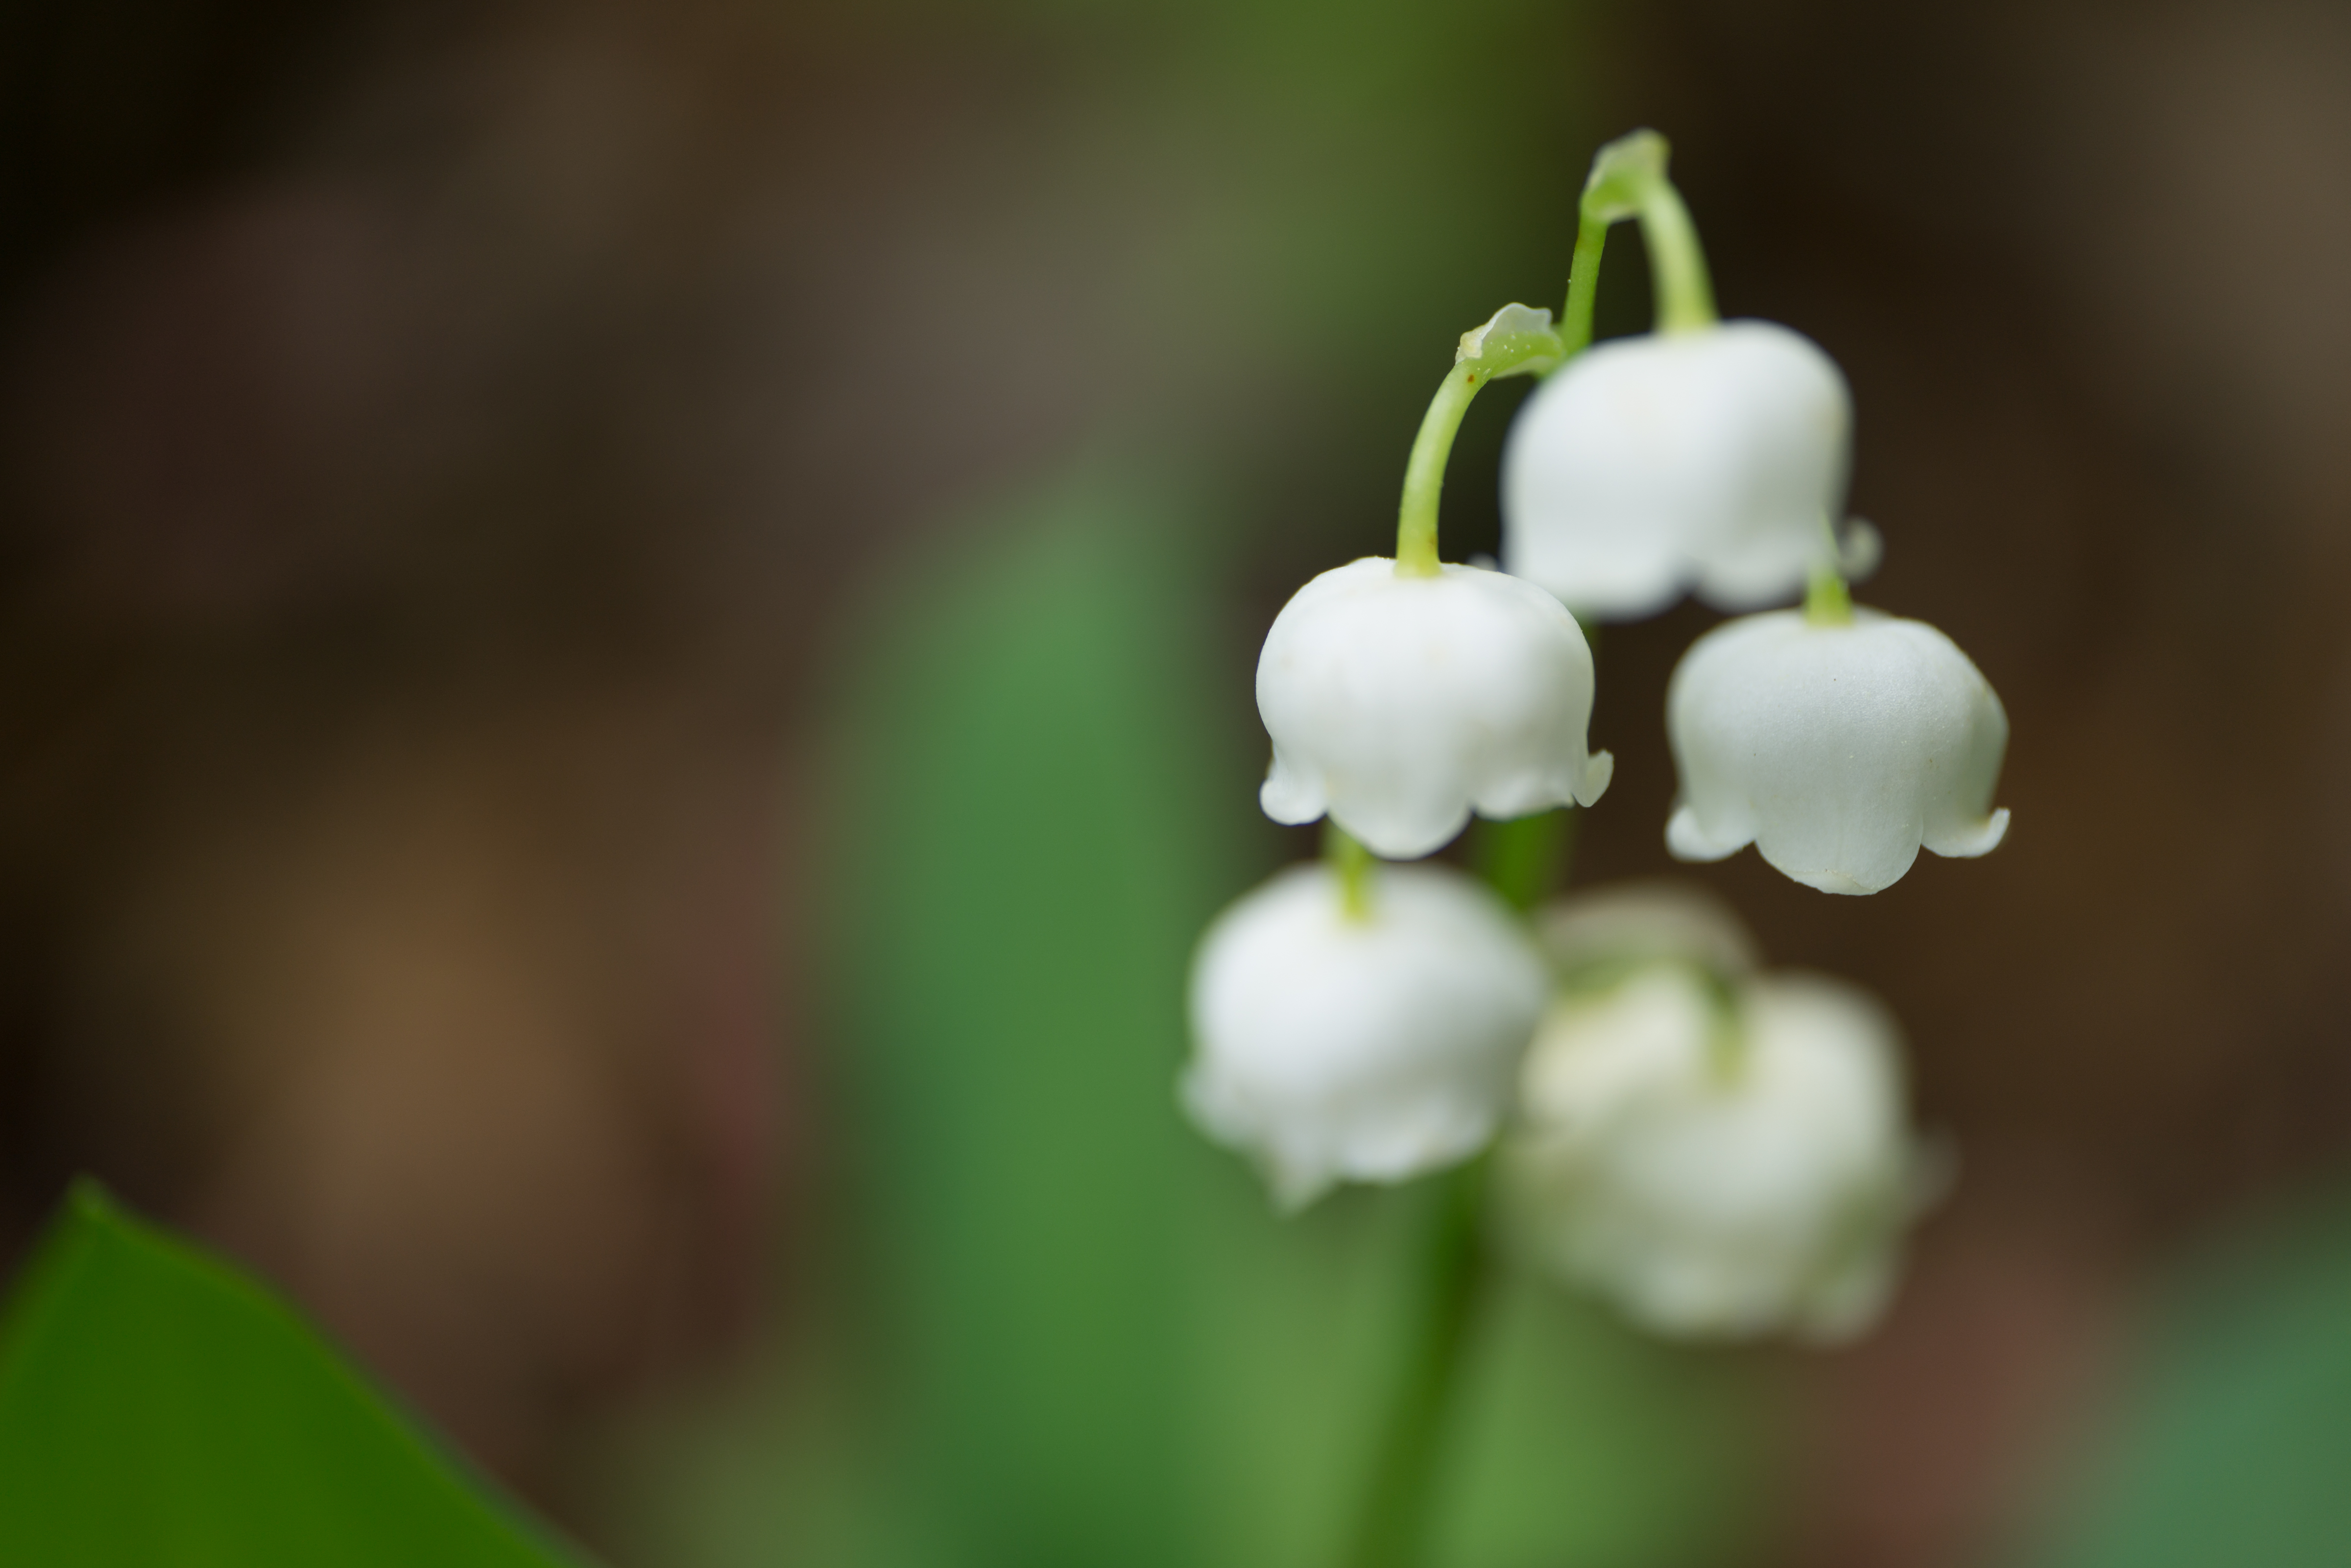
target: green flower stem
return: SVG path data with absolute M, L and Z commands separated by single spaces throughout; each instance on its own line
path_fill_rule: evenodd
M 1333 821 L 1326 820 L 1324 836 L 1324 855 L 1337 873 L 1340 882 L 1343 911 L 1347 918 L 1359 921 L 1369 919 L 1372 910 L 1372 885 L 1374 860 L 1366 847 Z
M 1575 847 L 1582 814 L 1575 807 L 1562 807 L 1552 810 L 1506 821 L 1479 820 L 1474 859 L 1479 875 L 1510 905 L 1523 915 L 1531 913 L 1563 880 Z M 1599 651 L 1599 627 L 1595 622 L 1581 628 L 1595 661 Z
M 1480 385 L 1490 377 L 1477 361 L 1462 361 L 1448 372 L 1431 402 L 1410 452 L 1400 507 L 1395 567 L 1401 575 L 1435 576 L 1438 574 L 1437 533 L 1438 505 L 1447 462 L 1463 417 Z
M 1550 893 L 1573 848 L 1581 815 L 1571 806 L 1502 821 L 1480 821 L 1474 855 L 1479 875 L 1518 912 L 1528 914 Z
M 1597 285 L 1607 234 L 1614 219 L 1595 214 L 1588 189 L 1581 208 L 1567 295 L 1559 330 L 1570 359 L 1591 344 Z
M 1664 178 L 1662 169 L 1655 183 L 1644 192 L 1639 214 L 1652 264 L 1653 287 L 1656 300 L 1656 328 L 1666 334 L 1700 329 L 1715 325 L 1719 319 L 1705 256 L 1691 216 L 1677 190 Z
M 1803 608 L 1806 622 L 1817 626 L 1850 625 L 1855 618 L 1848 585 L 1834 566 L 1824 565 L 1814 569 L 1809 580 Z
M 1546 311 L 1514 304 L 1504 307 L 1485 323 L 1462 335 L 1454 365 L 1432 400 L 1409 455 L 1399 515 L 1396 569 L 1399 575 L 1431 577 L 1438 574 L 1437 520 L 1445 469 L 1458 431 L 1476 392 L 1491 381 L 1510 375 L 1543 373 L 1562 361 L 1564 350 Z
M 1483 1155 L 1444 1177 L 1426 1238 L 1423 1278 L 1425 1284 L 1409 1362 L 1374 1463 L 1343 1568 L 1409 1568 L 1422 1558 L 1438 1468 L 1440 1444 L 1489 1271 L 1481 1220 L 1489 1159 Z
M 1405 1373 L 1357 1518 L 1343 1568 L 1412 1568 L 1423 1556 L 1448 1415 L 1466 1364 L 1479 1309 L 1492 1270 L 1484 1232 L 1484 1203 L 1492 1155 L 1484 1154 L 1445 1177 L 1426 1239 L 1423 1271 L 1424 1293 Z M 1564 809 L 1506 821 L 1483 823 L 1478 858 L 1483 876 L 1516 908 L 1528 913 L 1557 883 L 1564 881 L 1572 859 L 1580 813 Z
M 1651 262 L 1658 331 L 1667 333 L 1701 329 L 1719 321 L 1705 254 L 1686 204 L 1667 173 L 1671 146 L 1662 135 L 1645 129 L 1604 146 L 1596 155 L 1580 203 L 1578 235 L 1560 331 L 1569 358 L 1590 343 L 1593 304 L 1607 229 L 1616 222 L 1634 217 L 1641 222 Z
M 1834 528 L 1824 517 L 1822 533 L 1824 555 L 1810 574 L 1803 608 L 1807 623 L 1818 626 L 1851 625 L 1854 618 L 1850 591 L 1840 569 L 1840 546 Z
M 1695 965 L 1696 969 L 1706 988 L 1711 1017 L 1707 1055 L 1717 1082 L 1726 1088 L 1737 1084 L 1744 1073 L 1749 1054 L 1739 988 L 1732 979 L 1709 965 Z

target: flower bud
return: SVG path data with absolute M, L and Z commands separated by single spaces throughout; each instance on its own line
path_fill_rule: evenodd
M 1663 962 L 1597 994 L 1571 992 L 1545 1019 L 1523 1068 L 1520 1113 L 1502 1163 L 1516 1232 L 1540 1262 L 1593 1290 L 1652 1331 L 1691 1337 L 1740 1338 L 1783 1333 L 1823 1341 L 1864 1330 L 1879 1314 L 1893 1282 L 1900 1231 L 1929 1192 L 1928 1166 L 1906 1128 L 1896 1035 L 1891 1019 L 1862 992 L 1822 978 L 1768 976 L 1723 992 L 1691 966 Z
M 1747 617 L 1721 624 L 1692 644 L 1674 674 L 1667 694 L 1668 735 L 1679 773 L 1680 795 L 1666 835 L 1673 854 L 1688 861 L 1721 860 L 1752 841 L 1767 862 L 1794 880 L 1829 893 L 1873 894 L 1903 877 L 1922 846 L 1944 856 L 1980 856 L 2001 841 L 2010 813 L 1990 809 L 2009 735 L 2005 711 L 1978 669 L 1947 636 L 1928 624 L 1856 609 L 1849 624 L 1820 624 L 1793 610 Z
M 1851 396 L 1834 362 L 1805 337 L 1774 323 L 1748 320 L 1602 343 L 1581 354 L 1538 388 L 1520 408 L 1505 451 L 1503 471 L 1504 563 L 1508 570 L 1545 587 L 1575 611 L 1609 619 L 1635 619 L 1664 609 L 1688 589 L 1720 608 L 1745 611 L 1792 596 L 1833 553 L 1831 526 L 1841 517 L 1849 467 Z
M 1600 798 L 1614 770 L 1611 756 L 1586 750 L 1593 692 L 1593 664 L 1580 629 L 1556 600 L 1525 581 L 1481 569 L 1446 564 L 1435 577 L 1400 574 L 1391 559 L 1369 557 L 1317 576 L 1290 599 L 1270 630 L 1257 671 L 1258 706 L 1273 744 L 1273 761 L 1259 799 L 1272 820 L 1296 825 L 1327 814 L 1377 854 L 1403 860 L 1429 854 L 1461 831 L 1472 811 L 1506 819 Z
M 1233 904 L 1207 931 L 1193 967 L 1190 1001 L 1196 1051 L 1184 1080 L 1183 1096 L 1193 1119 L 1211 1138 L 1256 1156 L 1284 1207 L 1302 1207 L 1340 1179 L 1395 1182 L 1465 1159 L 1493 1136 L 1545 997 L 1544 967 L 1520 921 L 1484 886 L 1441 864 L 1379 867 L 1364 912 L 1346 909 L 1338 875 L 1320 863 L 1291 868 Z

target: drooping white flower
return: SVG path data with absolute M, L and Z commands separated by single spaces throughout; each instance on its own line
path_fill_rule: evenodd
M 1692 966 L 1661 962 L 1595 994 L 1570 992 L 1545 1018 L 1523 1069 L 1519 1122 L 1507 1143 L 1504 1167 L 1517 1233 L 1539 1261 L 1603 1295 L 1644 1326 L 1677 1336 L 1738 1338 L 1780 1333 L 1828 1341 L 1860 1332 L 1876 1318 L 1892 1287 L 1902 1229 L 1931 1193 L 1933 1167 L 1907 1128 L 1897 1037 L 1890 1018 L 1863 993 L 1823 978 L 1770 976 L 1725 990 Z
M 1472 812 L 1509 819 L 1571 802 L 1592 805 L 1608 785 L 1614 758 L 1586 749 L 1593 688 L 1593 659 L 1579 627 L 1555 599 L 1520 579 L 1476 568 L 1447 564 L 1434 576 L 1402 574 L 1387 558 L 1366 558 L 1319 575 L 1292 596 L 1270 630 L 1256 673 L 1259 708 L 1273 744 L 1273 761 L 1259 799 L 1272 820 L 1295 825 L 1326 814 L 1379 855 L 1405 860 L 1431 853 L 1460 831 Z
M 1977 857 L 1999 845 L 2010 813 L 1991 809 L 2009 732 L 2000 700 L 1973 664 L 1947 636 L 1928 624 L 1855 609 L 1848 624 L 1820 624 L 1795 610 L 1746 617 L 1719 625 L 1692 644 L 1675 673 L 1667 695 L 1668 735 L 1679 772 L 1680 796 L 1667 830 L 1669 849 L 1685 861 L 1721 860 L 1752 841 L 1767 862 L 1797 882 L 1834 894 L 1875 894 L 1904 876 L 1922 846 L 1944 856 Z
M 1850 457 L 1851 397 L 1840 371 L 1823 350 L 1802 335 L 1774 323 L 1742 319 L 1698 329 L 1612 340 L 1587 350 L 1540 386 L 1520 407 L 1504 454 L 1502 489 L 1505 569 L 1549 589 L 1577 612 L 1626 620 L 1659 612 L 1690 589 L 1721 609 L 1750 610 L 1793 595 L 1832 554 L 1832 525 L 1842 518 Z M 1844 568 L 1854 576 L 1874 557 L 1875 536 L 1861 537 Z
M 1233 904 L 1208 928 L 1194 962 L 1189 999 L 1196 1051 L 1183 1082 L 1184 1100 L 1196 1124 L 1214 1139 L 1256 1156 L 1284 1207 L 1302 1206 L 1341 1179 L 1395 1182 L 1465 1159 L 1494 1135 L 1543 1001 L 1548 978 L 1525 929 L 1485 886 L 1441 864 L 1380 867 L 1363 913 L 1346 909 L 1338 875 L 1322 863 L 1292 867 Z

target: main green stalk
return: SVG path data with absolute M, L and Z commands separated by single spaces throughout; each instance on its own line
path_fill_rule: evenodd
M 1482 1156 L 1443 1177 L 1426 1237 L 1423 1293 L 1411 1355 L 1377 1454 L 1343 1568 L 1410 1568 L 1423 1559 L 1441 1447 L 1479 1303 L 1489 1280 L 1482 1219 L 1489 1158 Z
M 1414 1568 L 1422 1559 L 1439 1476 L 1444 1440 L 1491 1269 L 1482 1220 L 1490 1155 L 1482 1155 L 1445 1177 L 1425 1241 L 1423 1293 L 1404 1375 L 1384 1432 L 1343 1568 Z M 1484 825 L 1478 856 L 1482 874 L 1506 900 L 1524 914 L 1566 877 L 1580 813 L 1565 809 Z

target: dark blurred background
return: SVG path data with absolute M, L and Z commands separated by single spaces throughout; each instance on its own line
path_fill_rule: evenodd
M 1911 1034 L 1922 1116 L 1960 1150 L 1962 1174 L 1885 1330 L 1852 1352 L 1696 1356 L 1623 1383 L 1619 1400 L 1716 1401 L 1694 1507 L 1720 1529 L 1463 1549 L 1464 1561 L 1959 1564 L 2028 1553 L 2160 1341 L 2176 1279 L 2332 1191 L 2351 1143 L 2351 15 L 2316 4 L 1902 5 L 1487 0 L 1450 6 L 910 0 L 852 6 L 6 0 L 0 33 L 0 1239 L 13 1259 L 77 1169 L 256 1266 L 486 1468 L 621 1562 L 956 1561 L 951 1549 L 828 1546 L 791 1523 L 695 1535 L 718 1511 L 856 1512 L 841 1423 L 930 1396 L 872 1393 L 840 1367 L 898 1360 L 862 1304 L 928 1291 L 971 1312 L 922 1341 L 947 1369 L 992 1357 L 990 1269 L 1019 1270 L 1020 1197 L 1093 1181 L 1084 1145 L 984 1215 L 928 1198 L 1087 1099 L 988 1095 L 1023 1071 L 1073 1084 L 1120 1050 L 1099 1019 L 1132 1017 L 1149 1048 L 1100 1086 L 1238 1236 L 1272 1223 L 1173 1115 L 1182 951 L 1200 918 L 1310 840 L 1255 822 L 1250 660 L 1271 613 L 1313 571 L 1385 547 L 1405 448 L 1458 335 L 1507 299 L 1556 302 L 1591 149 L 1639 123 L 1668 131 L 1727 312 L 1794 324 L 1845 366 L 1860 409 L 1855 507 L 1888 541 L 1866 601 L 1940 624 L 1985 670 L 2011 712 L 2010 841 L 1985 862 L 1927 862 L 1878 899 L 1823 898 L 1745 857 L 1706 872 L 1781 960 L 1844 973 L 1885 994 Z M 1664 680 L 1707 613 L 1605 631 L 1594 737 L 1620 768 L 1583 832 L 1579 880 L 1665 871 Z M 902 1505 L 986 1562 L 1161 1561 L 1103 1546 L 1164 1499 L 1039 1543 L 1002 1501 L 1027 1482 L 922 1483 L 973 1438 L 942 1416 Z M 1509 391 L 1473 411 L 1447 486 L 1447 554 L 1489 549 Z M 1029 1349 L 1119 1384 L 1144 1286 Z M 1131 899 L 1134 968 L 1082 967 L 1086 899 Z M 1603 288 L 1603 332 L 1645 325 L 1638 238 L 1619 233 Z M 761 1448 L 739 1410 L 840 1384 L 801 1439 Z M 1378 1228 L 1348 1199 L 1300 1249 Z M 1013 930 L 1034 970 L 967 956 Z M 1073 1218 L 1075 1257 L 1125 1222 Z M 968 1406 L 1046 1397 L 1016 1378 Z M 1012 1058 L 1061 1029 L 1068 1057 Z

